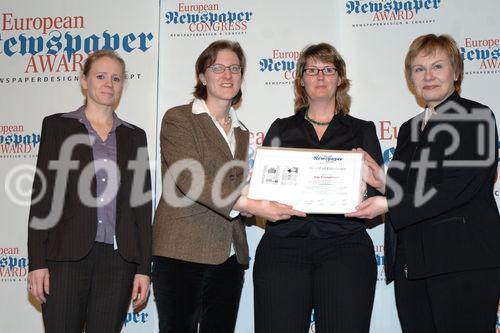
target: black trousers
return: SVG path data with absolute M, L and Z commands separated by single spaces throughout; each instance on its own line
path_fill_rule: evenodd
M 398 314 L 403 333 L 495 333 L 498 305 L 500 294 L 500 268 L 493 269 L 475 270 L 443 274 L 427 278 L 409 280 L 405 278 L 402 261 L 396 259 L 395 292 Z
M 155 300 L 158 312 L 160 333 L 197 333 L 199 324 L 199 333 L 234 333 L 244 276 L 244 266 L 238 263 L 235 254 L 221 265 L 212 265 L 195 263 L 163 257 L 153 257 L 153 273 L 152 277 Z
M 275 236 L 265 233 L 257 249 L 253 274 L 254 283 L 255 333 L 307 333 L 310 324 L 311 310 L 314 309 L 315 317 L 315 333 L 368 333 L 373 304 L 377 273 L 377 268 L 372 241 L 366 232 L 362 231 L 355 234 L 329 239 L 285 238 Z
M 85 327 L 85 333 L 116 333 L 120 332 L 130 303 L 134 276 L 138 265 L 124 261 L 117 251 L 113 250 L 113 245 L 101 243 L 95 243 L 89 254 L 80 261 L 72 262 L 64 262 L 48 261 L 48 266 L 50 277 L 50 294 L 46 296 L 47 302 L 42 305 L 45 333 L 81 333 Z

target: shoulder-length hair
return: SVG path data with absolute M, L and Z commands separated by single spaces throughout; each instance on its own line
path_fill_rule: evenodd
M 297 63 L 296 70 L 296 74 L 294 82 L 294 91 L 295 95 L 294 108 L 296 113 L 301 109 L 309 106 L 309 100 L 305 88 L 301 84 L 303 79 L 304 71 L 308 59 L 317 59 L 323 62 L 330 63 L 334 65 L 341 81 L 337 89 L 335 97 L 336 101 L 336 114 L 348 114 L 350 109 L 351 99 L 350 95 L 348 93 L 350 86 L 350 81 L 346 75 L 346 66 L 344 60 L 335 48 L 331 45 L 327 43 L 321 43 L 308 46 L 302 51 Z
M 239 43 L 226 40 L 218 40 L 211 43 L 199 56 L 195 65 L 196 83 L 193 94 L 195 98 L 206 100 L 207 96 L 207 88 L 200 80 L 199 76 L 207 70 L 207 68 L 214 64 L 216 60 L 218 52 L 222 50 L 229 50 L 235 53 L 239 60 L 241 68 L 241 75 L 243 79 L 246 66 L 246 60 L 245 55 Z M 242 91 L 240 89 L 232 101 L 231 106 L 236 104 L 242 99 Z

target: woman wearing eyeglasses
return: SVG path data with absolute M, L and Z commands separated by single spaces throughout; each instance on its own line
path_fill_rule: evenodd
M 246 170 L 249 139 L 249 132 L 238 120 L 233 106 L 241 101 L 241 85 L 245 68 L 245 56 L 238 42 L 216 41 L 209 45 L 198 57 L 195 68 L 197 80 L 193 94 L 195 98 L 190 104 L 175 107 L 167 111 L 162 121 L 160 138 L 163 182 L 163 194 L 156 211 L 153 229 L 153 283 L 161 333 L 188 333 L 201 332 L 229 333 L 234 331 L 243 281 L 244 271 L 248 266 L 249 256 L 244 225 L 239 215 L 259 215 L 272 220 L 287 219 L 294 214 L 300 214 L 289 207 L 275 202 L 251 200 L 240 192 L 246 180 Z
M 338 332 L 355 333 L 368 332 L 373 303 L 377 272 L 373 244 L 365 229 L 364 221 L 356 218 L 346 218 L 342 215 L 329 215 L 309 214 L 305 217 L 293 216 L 288 220 L 268 224 L 257 250 L 254 268 L 255 312 L 255 327 L 257 333 L 295 332 L 308 333 L 312 308 L 314 310 L 316 332 Z M 303 50 L 298 60 L 294 85 L 295 91 L 295 115 L 274 121 L 267 133 L 264 142 L 264 146 L 277 145 L 284 147 L 345 150 L 361 147 L 382 163 L 381 151 L 373 123 L 349 116 L 350 97 L 347 93 L 350 85 L 346 75 L 345 62 L 335 48 L 328 44 L 323 43 L 310 46 Z M 368 197 L 379 192 L 368 187 Z

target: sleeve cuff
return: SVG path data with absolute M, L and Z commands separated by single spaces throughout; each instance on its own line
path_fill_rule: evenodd
M 231 210 L 229 214 L 229 217 L 232 219 L 236 218 L 240 213 L 239 211 L 232 209 Z

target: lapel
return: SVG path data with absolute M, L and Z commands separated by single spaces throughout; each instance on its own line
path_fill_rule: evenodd
M 431 117 L 427 124 L 422 131 L 419 130 L 419 144 L 428 143 L 428 134 L 430 130 L 438 124 L 441 124 L 447 121 L 442 119 L 440 120 L 436 120 L 435 117 L 433 122 Z M 441 109 L 447 102 L 451 101 L 459 104 L 460 95 L 455 91 L 447 98 L 434 107 L 436 113 L 441 115 L 449 113 L 453 111 L 448 108 Z M 425 111 L 417 116 L 418 126 L 419 124 L 418 130 L 424 120 L 425 115 Z
M 240 127 L 238 127 L 234 129 L 236 144 L 235 156 L 234 158 L 238 160 L 246 160 L 248 153 L 249 139 L 248 141 L 249 135 L 247 131 L 243 131 Z
M 425 109 L 423 112 L 416 116 L 415 122 L 416 120 L 417 122 L 418 140 L 418 144 L 422 144 L 427 142 L 428 134 L 429 131 L 433 124 L 430 120 L 426 125 L 422 131 L 421 127 L 423 122 L 424 122 L 425 114 Z
M 117 225 L 121 220 L 120 215 L 120 208 L 122 204 L 123 192 L 123 183 L 120 177 L 125 177 L 128 175 L 127 170 L 127 162 L 136 157 L 130 155 L 132 150 L 133 145 L 132 138 L 132 134 L 130 129 L 124 126 L 118 126 L 115 133 L 116 137 L 116 150 L 117 154 L 116 159 L 118 170 L 117 176 L 118 178 L 118 187 L 116 197 L 117 206 L 116 215 L 116 221 Z
M 67 137 L 70 137 L 71 135 L 78 134 L 86 135 L 88 139 L 87 144 L 75 146 L 74 151 L 75 156 L 80 162 L 82 168 L 93 162 L 93 152 L 90 140 L 89 134 L 85 126 L 76 119 L 71 119 L 70 125 L 67 127 L 68 131 Z
M 80 123 L 77 119 L 68 118 L 70 121 L 65 128 L 67 130 L 66 135 L 66 139 L 75 134 L 80 135 L 85 135 L 87 138 L 86 144 L 80 144 L 75 146 L 72 153 L 72 159 L 79 161 L 79 171 L 81 172 L 85 167 L 94 162 L 93 154 L 93 150 L 91 144 L 89 134 L 84 124 Z M 91 183 L 91 193 L 95 198 L 97 194 L 97 189 L 96 178 L 94 174 Z M 95 213 L 97 217 L 97 209 L 94 207 L 89 209 L 95 210 Z
M 216 127 L 209 115 L 205 113 L 200 114 L 195 114 L 193 115 L 202 129 L 204 135 L 212 142 L 216 149 L 223 153 L 225 157 L 229 160 L 233 159 L 230 149 L 227 143 L 219 131 Z
M 136 156 L 130 156 L 131 149 L 132 145 L 132 133 L 130 133 L 129 129 L 124 126 L 118 126 L 116 129 L 116 135 L 117 163 L 120 174 L 124 175 L 123 174 L 127 167 L 127 162 Z

